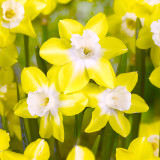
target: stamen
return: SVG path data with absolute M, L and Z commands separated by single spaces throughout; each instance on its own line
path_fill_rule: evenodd
M 15 14 L 13 10 L 12 9 L 8 9 L 5 14 L 6 17 L 9 18 L 13 18 L 11 17 L 15 16 Z

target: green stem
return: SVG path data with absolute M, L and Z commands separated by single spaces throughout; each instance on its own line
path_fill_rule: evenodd
M 92 147 L 92 152 L 94 153 L 95 157 L 97 157 L 98 147 L 99 149 L 100 140 L 101 136 L 99 134 L 96 138 Z
M 126 53 L 122 55 L 121 54 L 120 59 L 117 70 L 117 75 L 122 74 L 120 73 L 125 73 L 126 72 L 127 64 L 127 53 Z
M 3 129 L 7 131 L 8 132 L 9 131 L 8 126 L 8 122 L 6 116 L 2 116 L 2 120 L 1 118 L 2 122 Z
M 75 130 L 74 133 L 75 131 L 76 144 L 80 144 L 80 140 L 82 127 L 83 118 L 85 110 L 83 110 L 80 114 L 76 115 L 75 116 Z
M 41 21 L 42 23 L 42 43 L 44 43 L 48 38 L 48 16 L 44 16 L 43 14 Z
M 116 137 L 117 134 L 115 133 L 109 124 L 110 123 L 108 123 L 105 128 L 103 137 L 102 150 L 101 156 L 101 160 L 110 160 L 110 159 L 112 152 L 114 141 Z
M 25 58 L 25 67 L 28 67 L 29 65 L 29 37 L 25 35 L 24 36 L 24 44 Z

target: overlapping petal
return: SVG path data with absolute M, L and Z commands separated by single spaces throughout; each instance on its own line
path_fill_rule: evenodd
M 84 29 L 88 29 L 96 33 L 100 38 L 104 38 L 106 35 L 108 31 L 108 24 L 107 19 L 105 15 L 106 14 L 100 13 L 98 13 L 98 14 L 91 18 L 86 25 Z
M 147 112 L 149 109 L 148 105 L 146 103 L 143 98 L 142 99 L 139 95 L 135 94 L 132 94 L 131 97 L 131 106 L 129 110 L 125 111 L 125 113 L 129 114 L 136 113 Z
M 71 46 L 70 42 L 64 39 L 52 38 L 50 39 L 44 43 L 40 49 L 40 56 L 47 61 L 52 64 L 58 65 L 62 65 L 71 61 L 71 56 L 70 58 L 69 50 L 71 47 Z
M 1 141 L 0 146 L 0 151 L 2 151 L 8 149 L 9 147 L 10 138 L 8 133 L 4 130 L 0 129 L 0 143 Z
M 85 132 L 89 133 L 92 132 L 98 131 L 104 127 L 105 127 L 105 126 L 107 123 L 109 119 L 109 115 L 102 113 L 100 108 L 98 107 L 96 107 L 94 111 L 92 113 L 92 117 L 91 121 L 85 130 Z
M 82 24 L 75 20 L 69 19 L 63 19 L 65 20 L 60 20 L 59 25 L 58 23 L 60 37 L 63 39 L 65 39 L 70 40 L 73 33 L 74 34 L 80 34 L 80 36 L 83 32 L 83 28 L 84 28 Z
M 39 87 L 44 87 L 48 86 L 48 82 L 47 78 L 43 72 L 39 69 L 35 67 L 26 67 L 28 68 L 24 68 L 22 72 L 21 77 L 22 87 L 25 93 L 28 93 L 32 91 L 32 92 L 36 91 Z
M 117 148 L 116 151 L 116 160 L 129 160 L 127 159 L 131 160 L 135 160 L 135 155 L 131 152 L 125 149 L 121 148 Z
M 152 62 L 153 63 L 155 67 L 159 67 L 160 65 L 160 47 L 155 45 L 154 45 L 151 49 L 150 53 Z
M 125 117 L 123 112 L 118 111 L 114 111 L 114 114 L 110 115 L 109 122 L 113 130 L 119 134 L 124 137 L 127 137 L 130 131 L 130 124 L 127 118 Z
M 117 76 L 116 81 L 116 86 L 125 86 L 130 93 L 134 88 L 138 80 L 138 73 L 136 72 L 131 72 L 129 73 L 123 73 Z
M 104 57 L 108 59 L 110 59 L 120 55 L 126 53 L 128 50 L 124 43 L 120 40 L 116 38 L 112 37 L 106 37 L 103 39 L 99 41 L 101 42 L 99 42 L 101 46 L 104 51 Z
M 101 60 L 97 61 L 99 62 L 93 61 L 89 61 L 91 62 L 86 65 L 88 74 L 89 74 L 90 79 L 92 79 L 98 84 L 105 87 L 110 88 L 114 88 L 115 82 L 115 74 L 111 64 L 108 60 L 101 59 Z
M 80 93 L 75 93 L 71 94 L 61 94 L 60 97 L 61 104 L 60 105 L 60 109 L 63 115 L 68 116 L 72 116 L 77 114 L 83 111 L 86 106 L 88 102 L 88 99 L 84 94 Z
M 80 61 L 76 62 L 72 61 L 74 62 L 71 62 L 61 67 L 63 68 L 60 69 L 59 76 L 59 83 L 61 90 L 65 93 L 69 93 L 74 92 L 80 90 L 85 86 L 86 86 L 89 81 L 89 77 L 84 64 Z

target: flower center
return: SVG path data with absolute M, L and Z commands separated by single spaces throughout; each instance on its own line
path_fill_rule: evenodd
M 8 9 L 5 14 L 6 17 L 9 18 L 13 18 L 11 17 L 15 16 L 15 13 L 12 9 Z
M 105 92 L 105 103 L 107 106 L 107 107 L 118 110 L 122 111 L 129 110 L 131 105 L 131 94 L 126 88 L 126 87 L 119 86 L 113 89 L 106 89 Z
M 136 20 L 137 16 L 133 13 L 129 13 L 127 12 L 122 18 L 121 30 L 127 35 L 127 36 L 132 37 L 135 35 L 136 24 Z
M 160 0 L 145 0 L 145 2 L 149 4 L 151 6 L 157 5 L 160 4 Z
M 72 49 L 71 47 L 70 53 L 71 57 L 75 60 L 76 59 L 95 59 L 101 57 L 102 55 L 101 47 L 99 43 L 99 38 L 96 33 L 95 33 L 90 30 L 84 30 L 83 34 L 82 36 L 78 34 L 72 34 L 71 41 Z
M 51 89 L 47 87 L 43 88 L 38 88 L 38 90 L 34 92 L 29 92 L 27 100 L 28 108 L 29 111 L 31 115 L 35 116 L 36 115 L 41 117 L 49 113 L 49 111 L 52 115 L 53 114 L 58 111 L 57 110 L 59 105 L 58 102 L 59 104 L 59 93 L 53 89 Z

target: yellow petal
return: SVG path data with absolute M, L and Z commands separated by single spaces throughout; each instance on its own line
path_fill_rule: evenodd
M 142 159 L 146 160 L 144 159 L 148 160 L 152 160 L 153 158 L 153 150 L 152 146 L 147 140 L 147 138 L 143 137 L 139 137 L 141 138 L 137 138 L 131 142 L 131 143 L 128 150 L 131 152 L 135 153 L 135 160 L 144 160 Z
M 123 112 L 118 111 L 114 111 L 114 114 L 112 115 L 110 115 L 109 122 L 113 130 L 119 134 L 124 137 L 127 137 L 130 131 L 130 124 L 128 120 L 124 115 Z
M 155 69 L 154 69 L 149 78 L 150 82 L 157 87 L 160 88 L 160 67 L 159 67 Z
M 58 76 L 61 66 L 52 66 L 47 73 L 47 77 L 49 81 L 49 86 L 52 87 L 53 85 L 54 89 L 55 87 L 57 91 L 60 92 L 61 92 L 59 86 L 58 80 Z
M 71 47 L 71 45 L 69 41 L 62 39 L 54 38 L 52 38 L 50 39 L 44 43 L 40 49 L 40 56 L 48 62 L 52 64 L 58 65 L 62 65 L 71 61 L 70 54 L 69 55 L 69 50 Z
M 10 138 L 8 133 L 4 130 L 0 129 L 0 151 L 7 150 L 9 147 Z
M 48 160 L 50 156 L 50 151 L 48 143 L 43 139 L 37 139 L 37 140 L 29 144 L 25 150 L 24 154 L 28 159 L 43 160 Z
M 72 116 L 78 114 L 83 111 L 86 106 L 88 102 L 88 100 L 86 96 L 84 94 L 80 93 L 76 93 L 72 94 L 61 94 L 60 97 L 60 111 L 61 111 L 63 115 L 68 116 Z
M 66 160 L 95 160 L 94 154 L 87 148 L 85 147 L 76 145 L 70 152 L 68 155 Z
M 25 9 L 25 13 L 31 20 L 31 21 L 35 19 L 41 12 L 46 6 L 46 4 L 41 2 L 38 0 L 29 0 L 25 3 L 24 7 Z M 31 11 L 32 9 L 32 13 Z
M 63 39 L 65 39 L 70 40 L 73 33 L 74 34 L 80 34 L 80 36 L 83 32 L 83 27 L 84 29 L 83 25 L 75 20 L 69 19 L 63 19 L 65 20 L 60 20 L 58 24 L 60 37 Z
M 87 64 L 87 69 L 90 79 L 92 79 L 98 84 L 105 87 L 110 88 L 114 88 L 115 80 L 115 74 L 111 64 L 108 60 L 102 59 L 97 62 L 95 61 L 90 61 L 92 62 Z
M 91 18 L 86 25 L 84 29 L 88 29 L 93 31 L 94 32 L 101 38 L 105 37 L 107 33 L 108 29 L 108 25 L 106 16 L 104 16 L 106 15 L 102 13 L 98 13 L 98 14 Z
M 134 88 L 138 80 L 138 76 L 137 72 L 132 72 L 128 73 L 123 73 L 117 76 L 116 81 L 116 86 L 125 86 L 128 91 L 131 92 Z
M 52 13 L 55 9 L 57 5 L 57 1 L 55 0 L 42 0 L 42 3 L 43 1 L 46 5 L 46 6 L 42 12 L 43 15 L 48 15 Z
M 154 44 L 153 40 L 152 39 L 152 33 L 150 32 L 150 28 L 144 27 L 139 31 L 137 42 L 136 40 L 136 46 L 141 49 L 146 49 L 151 48 Z
M 32 92 L 36 91 L 39 87 L 43 87 L 48 86 L 48 82 L 47 78 L 43 72 L 39 69 L 35 67 L 26 67 L 28 68 L 24 68 L 22 71 L 21 77 L 22 87 L 25 93 L 28 93 L 32 91 Z
M 24 100 L 21 100 L 15 105 L 14 110 L 14 114 L 21 117 L 26 118 L 36 118 L 39 116 L 32 116 L 29 112 L 28 108 L 27 99 L 22 99 Z
M 82 62 L 76 61 L 78 62 L 71 62 L 61 67 L 63 68 L 60 69 L 59 76 L 59 83 L 61 90 L 65 93 L 69 93 L 74 92 L 80 90 L 85 86 L 86 86 L 89 80 L 89 78 L 85 68 L 84 64 L 80 63 Z
M 135 158 L 133 157 L 135 157 L 133 153 L 125 149 L 121 148 L 117 148 L 116 151 L 116 160 L 135 160 Z
M 1 154 L 1 160 L 27 160 L 29 159 L 22 154 L 18 153 L 17 153 L 10 151 L 3 151 Z
M 63 119 L 62 115 L 59 111 L 59 113 L 53 116 L 51 116 L 51 120 L 53 129 L 52 132 L 53 130 L 53 137 L 62 142 L 64 141 L 64 134 Z
M 30 19 L 28 18 L 30 17 L 24 17 L 22 21 L 20 22 L 19 26 L 16 27 L 11 29 L 11 32 L 14 33 L 19 33 L 24 34 L 30 36 L 34 38 L 36 37 L 36 34 L 33 27 Z
M 57 0 L 58 3 L 65 4 L 69 3 L 71 0 Z
M 52 129 L 51 119 L 51 115 L 47 115 L 40 118 L 40 126 L 39 133 L 41 138 L 48 138 L 46 139 L 50 138 L 53 132 Z
M 151 57 L 151 59 L 155 67 L 159 67 L 160 65 L 160 47 L 156 45 L 154 45 L 151 49 L 150 53 Z
M 11 33 L 10 30 L 5 28 L 1 26 L 1 21 L 0 24 L 0 48 L 9 46 L 9 45 L 13 44 L 16 38 L 16 34 L 15 33 Z
M 124 43 L 120 40 L 118 38 L 110 37 L 106 37 L 99 42 L 101 46 L 104 51 L 104 57 L 108 59 L 110 59 L 120 55 L 126 53 L 128 50 Z
M 14 79 L 14 72 L 12 68 L 0 68 L 0 77 L 4 77 L 0 79 L 0 84 L 1 86 L 5 85 L 9 84 L 8 85 L 12 83 Z
M 107 123 L 109 119 L 109 115 L 108 115 L 101 113 L 101 109 L 98 107 L 96 107 L 94 111 L 92 113 L 92 118 L 89 124 L 85 130 L 85 132 L 89 133 L 98 131 L 104 127 L 105 127 L 105 126 Z
M 88 106 L 89 107 L 94 107 L 92 108 L 98 107 L 98 100 L 97 96 L 98 96 L 102 89 L 97 85 L 93 83 L 88 83 L 87 86 L 86 85 L 83 89 L 83 92 L 87 95 L 89 99 L 87 107 Z
M 125 111 L 125 113 L 130 114 L 134 113 L 138 113 L 147 112 L 149 109 L 148 105 L 146 103 L 143 98 L 142 99 L 139 95 L 133 94 L 131 96 L 131 106 L 129 110 Z
M 0 48 L 0 66 L 3 67 L 10 67 L 17 62 L 18 54 L 18 52 L 16 46 L 12 44 L 13 45 L 9 45 L 9 46 L 4 48 Z

